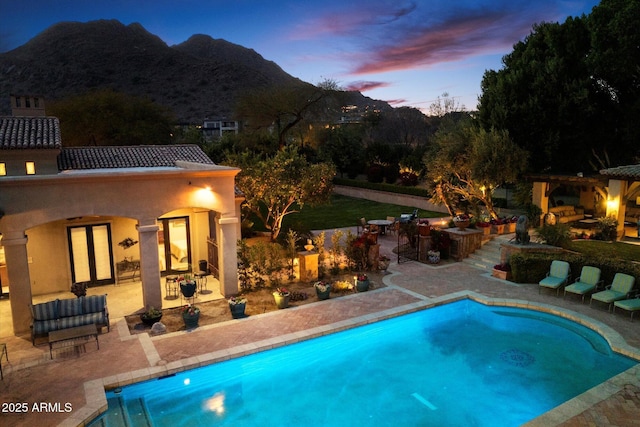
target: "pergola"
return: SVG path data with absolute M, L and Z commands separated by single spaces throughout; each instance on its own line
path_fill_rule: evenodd
M 588 176 L 574 175 L 551 175 L 539 174 L 526 176 L 533 184 L 533 193 L 532 202 L 540 208 L 545 215 L 549 210 L 549 197 L 554 190 L 561 186 L 570 186 L 579 188 L 580 205 L 596 214 L 604 211 L 604 215 L 614 217 L 618 222 L 618 236 L 624 235 L 624 222 L 627 203 L 640 196 L 640 164 L 603 169 L 599 171 L 599 175 Z M 602 200 L 602 207 L 597 200 Z

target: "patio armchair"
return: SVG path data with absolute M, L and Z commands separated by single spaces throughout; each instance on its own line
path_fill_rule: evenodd
M 568 283 L 570 276 L 570 265 L 567 261 L 554 260 L 551 264 L 550 269 L 545 278 L 542 279 L 539 283 L 539 295 L 542 288 L 555 289 L 557 297 L 559 294 L 559 290 Z
M 395 217 L 391 216 L 387 216 L 386 220 L 391 221 L 391 224 L 387 227 L 387 231 L 391 234 L 396 234 L 396 236 L 399 229 L 399 222 Z
M 566 298 L 567 292 L 582 296 L 582 303 L 584 301 L 585 296 L 598 289 L 602 286 L 603 282 L 600 278 L 601 274 L 601 270 L 599 268 L 591 266 L 583 266 L 582 268 L 580 277 L 572 284 L 564 288 L 564 296 Z
M 605 290 L 592 294 L 590 304 L 595 300 L 608 304 L 608 311 L 610 311 L 614 301 L 622 300 L 628 298 L 633 288 L 635 281 L 635 277 L 622 273 L 616 273 L 611 285 L 607 286 Z

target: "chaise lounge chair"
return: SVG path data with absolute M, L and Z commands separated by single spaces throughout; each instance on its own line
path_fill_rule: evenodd
M 551 264 L 550 269 L 546 277 L 539 282 L 539 294 L 543 287 L 556 290 L 556 294 L 558 297 L 560 288 L 567 284 L 570 276 L 570 266 L 568 262 L 558 260 L 554 260 Z
M 579 295 L 582 297 L 582 303 L 586 295 L 598 289 L 604 281 L 600 280 L 601 272 L 599 268 L 591 266 L 583 266 L 582 268 L 580 277 L 572 284 L 564 288 L 564 297 L 566 297 L 567 292 Z
M 592 294 L 590 304 L 595 300 L 608 304 L 608 310 L 610 312 L 613 302 L 627 298 L 628 298 L 635 282 L 635 277 L 622 273 L 616 273 L 616 274 L 611 285 L 607 286 L 606 290 Z
M 633 316 L 636 311 L 640 310 L 640 291 L 636 291 L 636 293 L 634 297 L 627 299 L 616 301 L 613 304 L 613 312 L 615 313 L 616 307 L 631 312 L 631 321 L 633 321 Z

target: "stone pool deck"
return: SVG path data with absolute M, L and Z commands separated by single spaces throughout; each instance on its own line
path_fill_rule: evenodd
M 0 381 L 0 401 L 4 409 L 10 403 L 27 403 L 26 412 L 4 411 L 0 415 L 0 423 L 4 426 L 35 425 L 78 426 L 105 407 L 104 387 L 114 387 L 195 367 L 367 323 L 462 298 L 471 298 L 492 304 L 506 304 L 526 307 L 532 305 L 590 324 L 609 339 L 614 348 L 640 358 L 640 321 L 630 322 L 628 314 L 618 313 L 612 315 L 603 308 L 592 308 L 576 299 L 556 297 L 554 293 L 538 293 L 538 285 L 530 284 L 521 285 L 493 278 L 486 272 L 462 263 L 433 266 L 412 262 L 399 264 L 392 262 L 381 289 L 198 328 L 192 331 L 152 337 L 146 334 L 130 335 L 124 319 L 112 319 L 111 332 L 100 335 L 100 350 L 89 342 L 83 354 L 62 354 L 49 361 L 48 345 L 33 347 L 28 337 L 8 337 L 6 331 L 0 331 L 0 342 L 7 342 L 10 363 L 3 360 L 4 381 Z M 640 425 L 640 370 L 637 366 L 528 423 L 532 426 L 623 426 Z M 394 238 L 381 238 L 382 247 L 391 245 Z

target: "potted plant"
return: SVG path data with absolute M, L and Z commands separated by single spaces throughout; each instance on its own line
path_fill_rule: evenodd
M 379 258 L 378 263 L 378 269 L 386 272 L 387 268 L 388 269 L 390 262 L 391 261 L 389 257 L 385 255 L 380 255 Z
M 476 227 L 483 231 L 483 235 L 487 236 L 490 235 L 491 231 L 491 223 L 488 221 L 481 220 L 476 222 Z
M 282 287 L 278 287 L 273 293 L 274 299 L 276 304 L 279 309 L 283 309 L 288 307 L 290 298 L 290 292 L 286 288 Z
M 197 289 L 197 285 L 195 279 L 192 279 L 190 275 L 186 275 L 178 278 L 178 282 L 180 287 L 181 292 L 185 298 L 193 298 L 195 294 Z
M 423 218 L 418 220 L 418 231 L 420 236 L 428 236 L 430 235 L 431 227 L 428 220 Z
M 364 292 L 368 290 L 369 288 L 369 280 L 366 274 L 359 274 L 356 276 L 354 276 L 355 283 L 355 287 L 357 292 Z
M 430 263 L 433 264 L 438 264 L 440 261 L 440 252 L 436 250 L 430 250 L 427 252 L 429 264 Z
M 515 233 L 516 231 L 516 227 L 518 219 L 518 216 L 515 215 L 508 219 L 506 224 L 505 231 L 507 233 Z
M 504 234 L 505 225 L 503 220 L 499 218 L 497 218 L 491 220 L 492 228 L 495 232 L 497 234 Z
M 71 287 L 71 292 L 73 293 L 79 298 L 86 295 L 87 286 L 86 283 L 73 283 Z
M 235 296 L 230 298 L 229 298 L 228 302 L 231 313 L 234 319 L 241 318 L 245 317 L 245 311 L 247 299 L 239 296 Z
M 459 214 L 454 217 L 453 220 L 454 225 L 460 230 L 465 230 L 470 224 L 470 219 L 469 215 L 463 214 Z
M 160 321 L 163 315 L 162 311 L 152 306 L 146 311 L 140 315 L 140 318 L 143 323 L 148 326 L 152 326 L 155 323 Z
M 502 263 L 500 264 L 494 265 L 492 272 L 492 276 L 504 280 L 511 280 L 511 268 L 509 264 L 507 263 Z
M 318 281 L 314 283 L 314 287 L 316 291 L 317 296 L 319 300 L 325 300 L 329 298 L 330 296 L 331 286 L 329 283 L 322 281 Z
M 184 306 L 182 310 L 182 315 L 185 325 L 186 329 L 191 329 L 197 327 L 198 325 L 200 314 L 200 309 L 194 305 L 190 304 Z

